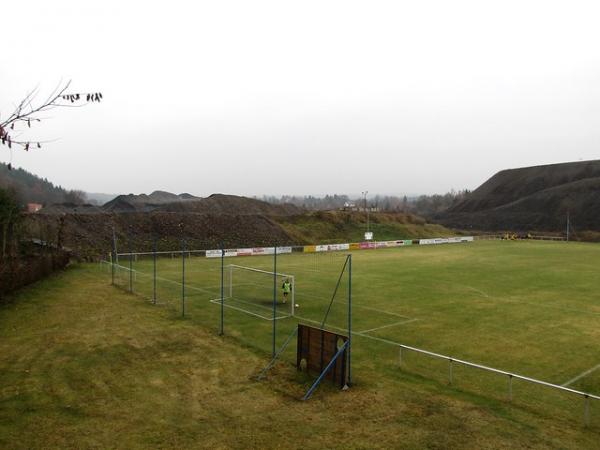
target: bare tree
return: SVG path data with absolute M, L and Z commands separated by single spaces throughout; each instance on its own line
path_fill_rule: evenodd
M 71 203 L 77 205 L 85 204 L 87 196 L 85 192 L 80 190 L 68 190 L 64 197 L 64 202 L 67 203 Z
M 103 99 L 101 92 L 87 93 L 71 93 L 68 91 L 71 81 L 64 83 L 60 82 L 57 86 L 45 100 L 41 102 L 36 102 L 39 92 L 38 88 L 34 89 L 25 96 L 10 115 L 4 120 L 0 119 L 0 141 L 2 145 L 7 145 L 12 157 L 12 150 L 13 146 L 19 146 L 26 151 L 35 148 L 41 148 L 43 141 L 22 137 L 26 130 L 30 129 L 34 125 L 46 119 L 42 114 L 53 109 L 67 107 L 79 107 L 91 102 L 99 102 Z M 10 162 L 8 166 L 10 170 L 12 166 Z

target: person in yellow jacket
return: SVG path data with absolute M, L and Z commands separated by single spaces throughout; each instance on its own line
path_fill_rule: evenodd
M 292 289 L 292 286 L 290 281 L 286 278 L 283 283 L 282 285 L 283 297 L 283 303 L 286 303 L 288 295 L 289 295 Z

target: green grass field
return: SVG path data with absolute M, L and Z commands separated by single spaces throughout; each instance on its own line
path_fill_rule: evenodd
M 407 345 L 600 395 L 600 348 L 596 345 L 600 337 L 600 296 L 598 288 L 600 260 L 600 246 L 594 244 L 529 241 L 481 241 L 469 244 L 434 246 L 417 246 L 371 251 L 357 251 L 352 253 L 354 358 L 355 382 L 359 384 L 383 376 L 394 378 L 407 373 L 449 384 L 449 362 L 403 350 L 401 366 L 399 350 L 392 342 Z M 311 324 L 320 323 L 327 308 L 345 258 L 344 254 L 312 254 L 295 253 L 277 257 L 277 272 L 294 275 L 297 308 L 294 317 L 288 317 L 289 306 L 278 303 L 275 341 L 279 347 L 299 321 Z M 232 296 L 225 301 L 225 333 L 236 338 L 245 345 L 268 355 L 272 348 L 273 276 L 235 269 Z M 216 331 L 219 325 L 220 303 L 210 301 L 220 297 L 220 260 L 193 257 L 186 260 L 186 316 Z M 582 421 L 584 408 L 582 397 L 514 380 L 512 384 L 513 404 Z M 455 388 L 500 400 L 508 398 L 508 377 L 453 364 L 452 384 Z M 181 312 L 182 260 L 157 259 L 157 297 Z M 344 332 L 347 328 L 347 274 L 344 274 L 327 321 L 331 329 Z M 134 260 L 134 290 L 148 298 L 152 297 L 152 260 Z M 226 258 L 225 263 L 273 271 L 273 257 Z M 600 401 L 591 404 L 591 418 L 594 425 L 600 424 Z M 283 361 L 294 361 L 295 348 L 293 344 L 283 355 Z M 120 270 L 118 279 L 121 285 L 128 286 L 128 270 Z M 225 269 L 225 296 L 229 297 L 228 269 Z
M 595 268 L 600 261 L 600 247 L 591 243 L 491 242 L 353 252 L 353 388 L 343 392 L 325 382 L 308 402 L 298 401 L 313 380 L 293 368 L 295 346 L 291 346 L 263 382 L 254 380 L 271 355 L 272 279 L 234 273 L 232 298 L 225 301 L 225 337 L 218 336 L 220 304 L 211 302 L 220 295 L 220 260 L 193 257 L 186 260 L 186 315 L 182 317 L 181 259 L 158 259 L 157 306 L 144 299 L 152 297 L 152 260 L 134 260 L 133 295 L 111 286 L 109 265 L 79 265 L 19 292 L 0 312 L 0 448 L 578 448 L 600 448 L 600 405 L 591 402 L 591 426 L 583 427 L 583 401 L 579 397 L 513 380 L 513 402 L 508 402 L 506 378 L 453 364 L 453 382 L 449 383 L 448 362 L 405 351 L 400 365 L 398 347 L 379 339 L 410 345 L 560 384 L 567 383 L 600 364 L 600 351 L 597 346 L 599 312 Z M 326 309 L 344 261 L 344 254 L 296 254 L 278 257 L 278 271 L 294 275 L 298 307 L 295 317 L 289 317 L 289 306 L 279 306 L 275 323 L 278 347 L 299 321 L 318 321 Z M 344 275 L 328 321 L 329 326 L 345 328 L 347 280 Z M 600 369 L 574 380 L 569 386 L 596 394 L 600 393 Z M 271 270 L 271 257 L 226 258 L 226 263 Z M 130 273 L 124 269 L 118 271 L 117 283 L 127 289 Z

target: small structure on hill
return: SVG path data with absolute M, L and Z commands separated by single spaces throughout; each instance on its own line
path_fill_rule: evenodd
M 26 208 L 27 212 L 30 213 L 35 213 L 39 211 L 43 208 L 43 205 L 38 203 L 27 203 Z

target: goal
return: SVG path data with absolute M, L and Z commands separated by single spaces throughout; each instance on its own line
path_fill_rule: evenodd
M 293 316 L 295 311 L 295 279 L 294 275 L 282 273 L 277 273 L 255 268 L 231 264 L 227 266 L 227 277 L 225 285 L 226 291 L 225 301 L 227 301 L 244 304 L 253 308 L 260 308 L 268 310 L 272 310 L 273 298 L 273 284 L 275 280 L 275 286 L 277 298 L 277 309 L 282 312 L 285 311 Z M 291 291 L 286 300 L 283 295 L 283 284 L 287 279 L 291 285 Z

